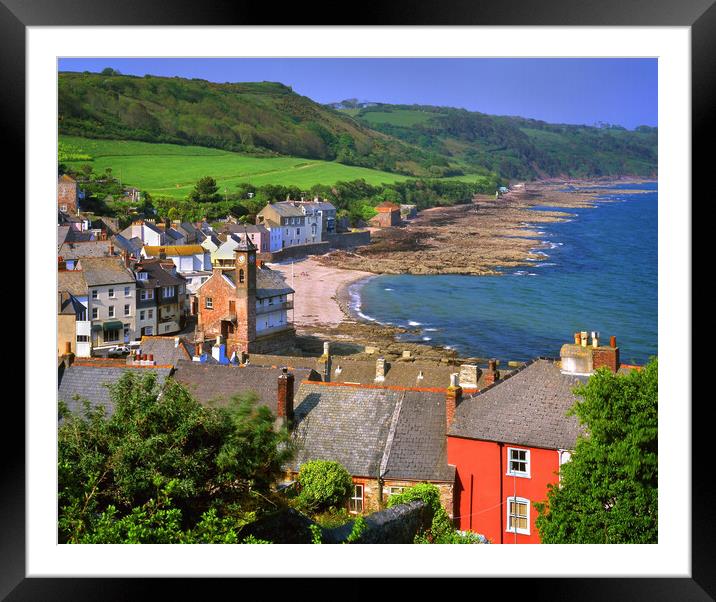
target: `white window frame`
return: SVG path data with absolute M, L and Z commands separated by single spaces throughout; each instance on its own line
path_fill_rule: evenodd
M 125 304 L 124 309 L 124 316 L 130 316 L 131 314 L 131 305 L 129 304 Z
M 148 280 L 148 273 L 146 272 L 138 272 L 137 275 L 137 279 L 140 280 L 144 281 Z
M 115 293 L 114 288 L 109 288 L 108 291 L 108 297 L 111 298 L 115 298 Z
M 522 448 L 508 447 L 507 450 L 507 469 L 506 476 L 514 476 L 524 478 L 531 478 L 530 454 L 530 450 Z M 526 471 L 512 470 L 512 461 L 519 462 L 524 462 L 526 466 Z M 511 457 L 511 451 L 525 452 L 525 460 L 513 460 Z
M 354 514 L 362 514 L 364 509 L 364 484 L 353 484 L 353 494 L 349 501 L 349 513 Z M 360 510 L 354 510 L 354 505 L 357 509 L 358 505 L 358 501 L 360 504 Z M 357 495 L 358 488 L 360 488 L 360 496 Z
M 144 310 L 140 310 L 140 319 L 141 321 L 145 320 L 145 312 Z
M 98 290 L 96 289 L 92 289 L 91 294 L 91 298 L 93 299 L 97 299 L 98 297 Z
M 126 297 L 130 297 L 132 296 L 131 291 L 131 287 L 127 287 L 129 286 L 125 287 L 124 288 L 124 296 Z
M 153 313 L 153 309 L 149 309 L 147 310 L 148 314 L 147 317 L 148 319 L 152 319 L 154 318 Z
M 530 500 L 524 498 L 511 496 L 506 498 L 506 532 L 521 534 L 526 535 L 530 535 L 530 521 L 531 515 Z M 513 515 L 510 514 L 510 506 L 511 502 L 518 504 L 525 504 L 526 508 L 526 520 L 527 528 L 525 529 L 511 526 L 511 519 Z M 515 514 L 514 517 L 523 518 L 519 515 Z
M 114 308 L 114 306 L 113 305 L 109 305 L 108 308 L 108 317 L 112 318 L 115 317 Z
M 213 298 L 211 297 L 205 297 L 205 309 L 213 309 Z
M 95 320 L 95 319 L 99 319 L 99 312 L 97 307 L 93 307 L 92 310 L 92 319 Z
M 167 298 L 171 297 L 175 295 L 175 286 L 164 286 L 162 289 L 163 298 Z

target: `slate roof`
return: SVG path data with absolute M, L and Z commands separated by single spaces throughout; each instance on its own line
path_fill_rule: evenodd
M 108 417 L 113 413 L 114 407 L 110 397 L 108 385 L 116 383 L 125 372 L 129 370 L 142 374 L 153 371 L 157 376 L 157 381 L 160 388 L 171 371 L 171 368 L 151 368 L 109 367 L 101 365 L 85 365 L 77 363 L 63 369 L 59 377 L 58 400 L 65 402 L 73 413 L 78 413 L 82 411 L 82 401 L 74 399 L 75 396 L 89 400 L 91 407 L 103 406 Z
M 444 391 L 413 390 L 396 388 L 368 387 L 302 382 L 295 396 L 293 436 L 298 448 L 296 456 L 288 468 L 298 471 L 303 463 L 315 459 L 339 461 L 353 476 L 377 477 L 379 471 L 390 479 L 454 481 L 454 468 L 447 466 L 445 408 Z
M 80 270 L 70 270 L 66 271 L 58 271 L 58 291 L 64 291 L 76 296 L 87 296 L 88 292 L 84 272 Z
M 256 299 L 262 299 L 296 292 L 286 284 L 281 273 L 264 266 L 256 269 Z M 235 269 L 224 269 L 222 274 L 228 281 L 231 286 L 236 287 L 234 280 L 235 274 Z
M 148 280 L 143 280 L 137 279 L 137 287 L 149 289 L 164 286 L 175 286 L 187 282 L 184 278 L 178 275 L 172 275 L 170 271 L 161 266 L 163 263 L 170 264 L 173 270 L 174 265 L 171 261 L 156 259 L 144 259 L 134 265 L 135 273 L 144 272 L 148 273 Z
M 120 234 L 116 234 L 111 237 L 112 242 L 119 248 L 138 257 L 143 246 L 143 242 L 140 238 L 136 237 L 129 239 Z
M 281 368 L 274 368 L 250 366 L 242 367 L 233 365 L 209 364 L 180 359 L 177 363 L 173 377 L 190 391 L 200 403 L 211 405 L 226 405 L 233 395 L 251 391 L 258 395 L 259 403 L 266 406 L 275 413 L 277 409 L 278 378 L 281 373 Z M 301 380 L 308 379 L 311 371 L 305 369 L 291 370 L 295 377 L 295 389 Z
M 80 264 L 81 268 L 84 273 L 85 280 L 88 286 L 97 286 L 113 284 L 134 283 L 135 281 L 134 274 L 127 268 L 126 268 L 122 259 L 117 257 L 88 258 L 80 259 Z
M 76 315 L 81 313 L 87 309 L 71 294 L 65 291 L 58 291 L 58 314 L 67 315 Z
M 440 362 L 422 361 L 386 361 L 385 372 L 385 378 L 380 384 L 387 386 L 416 387 L 438 387 L 445 388 L 449 386 L 451 373 L 460 373 L 460 366 L 454 366 Z M 371 384 L 375 383 L 376 369 L 376 361 L 350 359 L 332 355 L 331 362 L 331 382 L 337 382 Z M 477 383 L 478 388 L 482 387 L 483 376 Z M 422 372 L 423 378 L 418 378 Z
M 289 202 L 280 202 L 271 204 L 270 203 L 270 207 L 276 211 L 280 216 L 285 217 L 305 217 L 302 211 Z
M 548 360 L 540 359 L 534 361 L 505 379 L 472 396 L 466 396 L 458 406 L 448 435 L 551 449 L 573 449 L 578 435 L 582 430 L 576 417 L 566 417 L 566 411 L 577 401 L 571 390 L 578 384 L 583 383 L 585 379 L 562 374 L 557 364 Z
M 77 241 L 71 232 L 66 241 L 58 247 L 58 255 L 66 259 L 79 259 L 85 257 L 109 257 L 111 248 L 113 244 L 110 240 Z
M 138 352 L 142 354 L 152 354 L 157 365 L 171 365 L 176 367 L 179 360 L 191 360 L 192 356 L 191 350 L 184 339 L 179 336 L 179 345 L 175 347 L 175 337 L 171 336 L 142 336 Z

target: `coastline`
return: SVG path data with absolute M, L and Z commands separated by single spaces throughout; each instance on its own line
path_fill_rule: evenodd
M 451 259 L 452 247 L 438 251 L 431 263 L 426 263 L 425 255 L 431 250 L 401 248 L 380 250 L 376 253 L 367 252 L 375 243 L 350 252 L 334 251 L 325 255 L 304 259 L 294 263 L 294 273 L 317 271 L 308 289 L 305 281 L 298 282 L 296 299 L 303 295 L 320 296 L 320 304 L 310 303 L 295 313 L 294 321 L 300 340 L 299 347 L 302 353 L 318 354 L 322 353 L 322 341 L 330 340 L 336 353 L 373 357 L 378 353 L 388 358 L 399 358 L 407 349 L 413 357 L 446 361 L 456 361 L 456 352 L 444 347 L 396 340 L 398 335 L 412 332 L 412 330 L 388 325 L 362 317 L 352 306 L 351 292 L 380 275 L 397 273 L 436 274 L 501 275 L 501 269 L 533 265 L 544 257 L 540 253 L 552 243 L 540 239 L 539 223 L 566 221 L 574 218 L 573 209 L 591 208 L 614 200 L 602 197 L 615 190 L 614 185 L 643 183 L 655 180 L 610 180 L 611 187 L 604 181 L 551 181 L 530 183 L 497 199 L 478 195 L 471 204 L 449 207 L 438 207 L 425 210 L 403 227 L 383 230 L 377 244 L 393 245 L 416 231 L 421 235 L 428 229 L 434 241 L 443 242 L 445 233 L 463 228 L 469 231 L 482 227 L 486 231 L 475 237 L 476 246 L 456 256 L 458 266 L 443 263 Z M 272 265 L 283 273 L 287 283 L 291 283 L 291 265 Z M 464 262 L 481 253 L 479 260 L 465 268 Z M 386 265 L 383 254 L 394 254 L 393 262 Z M 580 186 L 580 190 L 563 190 L 568 186 Z M 628 192 L 634 194 L 646 191 L 635 189 Z M 406 260 L 401 269 L 397 269 L 401 260 Z M 485 358 L 458 358 L 483 361 Z

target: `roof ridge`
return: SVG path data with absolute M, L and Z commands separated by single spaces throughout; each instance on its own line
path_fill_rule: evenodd
M 337 382 L 313 381 L 302 381 L 302 383 L 326 386 L 340 386 L 358 388 L 383 389 L 401 391 L 433 392 L 438 393 L 444 393 L 447 391 L 447 387 L 405 387 L 394 385 L 387 385 L 365 384 L 359 383 Z M 475 386 L 474 391 L 480 391 Z M 465 391 L 465 386 L 461 388 Z M 471 391 L 473 388 L 469 388 Z

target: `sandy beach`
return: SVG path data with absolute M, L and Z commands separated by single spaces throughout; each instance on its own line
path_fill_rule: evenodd
M 326 326 L 337 325 L 347 318 L 336 298 L 339 290 L 356 281 L 374 275 L 369 272 L 341 269 L 320 264 L 315 258 L 310 257 L 293 263 L 273 264 L 267 264 L 273 269 L 281 272 L 289 286 L 295 290 L 294 301 L 294 324 L 299 327 L 322 325 Z

